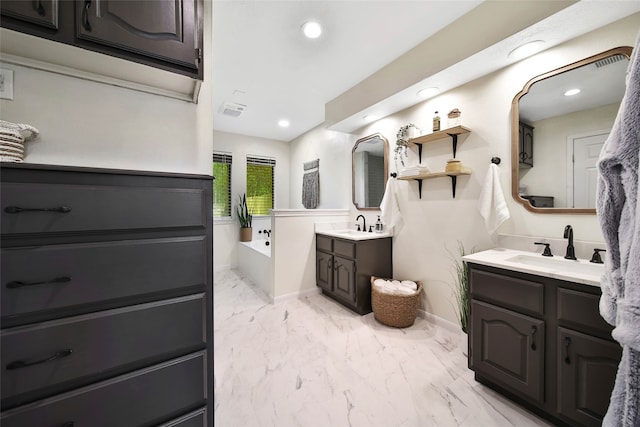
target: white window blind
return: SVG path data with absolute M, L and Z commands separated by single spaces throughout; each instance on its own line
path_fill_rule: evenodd
M 213 185 L 213 214 L 214 218 L 220 218 L 231 217 L 232 202 L 231 197 L 231 177 L 232 155 L 227 153 L 213 153 L 213 174 L 214 178 Z
M 249 212 L 253 215 L 270 215 L 270 210 L 274 208 L 274 171 L 276 163 L 275 159 L 247 156 L 247 182 L 246 186 L 247 202 Z

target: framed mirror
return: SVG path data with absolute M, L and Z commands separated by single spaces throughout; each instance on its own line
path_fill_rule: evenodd
M 352 150 L 352 197 L 353 203 L 358 210 L 378 210 L 383 197 L 388 177 L 388 141 L 381 134 L 377 133 L 362 138 L 356 141 Z
M 511 129 L 512 133 L 512 197 L 528 210 L 539 213 L 578 213 L 595 214 L 595 196 L 597 176 L 596 164 L 603 144 L 612 127 L 625 91 L 625 78 L 632 47 L 618 47 L 532 78 L 515 97 L 512 103 Z

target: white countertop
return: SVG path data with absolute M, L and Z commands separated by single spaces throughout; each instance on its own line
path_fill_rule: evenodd
M 573 260 L 565 260 L 562 256 L 544 257 L 539 253 L 501 248 L 497 248 L 462 256 L 463 261 L 499 268 L 572 282 L 595 286 L 600 286 L 601 278 L 604 274 L 604 264 L 596 264 L 583 259 Z
M 356 231 L 355 228 L 346 222 L 340 223 L 315 223 L 315 232 L 318 234 L 350 240 L 367 240 L 392 237 L 392 234 L 388 233 L 386 230 L 382 232 L 370 232 Z

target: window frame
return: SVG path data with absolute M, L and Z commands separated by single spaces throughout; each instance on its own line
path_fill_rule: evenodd
M 229 165 L 228 180 L 228 186 L 227 191 L 229 207 L 229 216 L 217 216 L 215 212 L 215 190 L 214 191 L 213 201 L 212 205 L 213 217 L 214 221 L 229 221 L 233 220 L 233 209 L 232 186 L 233 161 L 233 157 L 232 153 L 225 152 L 219 151 L 213 151 L 213 164 L 217 163 L 221 164 L 225 164 Z M 214 174 L 214 183 L 213 185 L 215 189 L 215 178 L 216 179 Z

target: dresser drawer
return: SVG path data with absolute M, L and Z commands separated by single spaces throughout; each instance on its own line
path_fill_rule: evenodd
M 356 243 L 344 240 L 335 239 L 334 244 L 334 250 L 335 254 L 341 255 L 350 258 L 354 259 L 356 256 Z
M 2 249 L 1 279 L 2 315 L 4 327 L 9 317 L 93 303 L 103 303 L 121 298 L 154 294 L 187 288 L 203 290 L 207 279 L 206 275 L 207 255 L 205 238 L 201 236 L 191 237 L 76 244 Z
M 544 314 L 544 287 L 543 283 L 493 273 L 471 268 L 470 271 L 470 292 L 473 297 L 500 305 L 540 315 Z
M 95 381 L 98 377 L 139 366 L 204 348 L 205 344 L 205 302 L 204 293 L 190 296 L 110 310 L 22 327 L 7 329 L 1 331 L 2 377 L 2 408 L 12 406 L 61 391 L 70 386 L 76 386 L 83 382 Z
M 132 427 L 156 425 L 202 406 L 207 396 L 205 383 L 206 379 L 206 352 L 200 352 L 148 368 L 50 398 L 3 413 L 0 420 L 3 427 L 23 427 L 28 426 L 59 427 L 67 425 L 101 427 Z M 193 424 L 174 424 L 181 427 Z
M 165 423 L 157 427 L 207 427 L 207 415 L 206 408 L 203 408 L 196 411 L 190 413 L 186 415 L 173 420 L 169 422 Z
M 333 252 L 333 240 L 332 238 L 321 235 L 316 234 L 316 247 L 318 250 L 322 250 L 328 252 Z
M 613 326 L 609 325 L 601 316 L 599 312 L 599 305 L 600 295 L 583 292 L 576 290 L 562 288 L 558 288 L 557 301 L 557 310 L 558 320 L 562 325 L 580 329 L 587 328 L 589 333 L 596 331 L 610 336 Z
M 198 189 L 164 188 L 152 187 L 131 187 L 7 182 L 2 185 L 1 216 L 1 232 L 5 235 L 31 233 L 56 233 L 63 232 L 144 229 L 175 227 L 206 227 L 206 209 L 211 209 L 205 202 L 205 191 Z

